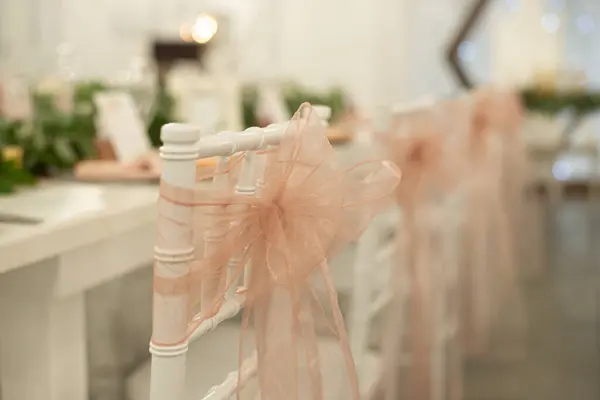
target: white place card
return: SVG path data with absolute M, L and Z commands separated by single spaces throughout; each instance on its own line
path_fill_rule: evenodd
M 143 121 L 139 112 L 131 95 L 125 92 L 113 91 L 102 92 L 97 94 L 94 99 L 98 112 L 96 123 L 97 132 L 99 137 L 109 140 L 113 147 L 118 161 L 122 163 L 130 163 L 134 161 L 151 150 L 151 145 Z
M 9 78 L 0 80 L 0 114 L 12 119 L 19 120 L 25 120 L 30 118 L 33 114 L 33 106 L 32 97 L 29 88 L 24 80 L 13 78 Z
M 167 87 L 169 91 L 175 98 L 177 120 L 183 122 L 197 125 L 200 129 L 202 136 L 214 134 L 222 130 L 236 130 L 243 129 L 242 124 L 240 85 L 234 76 L 208 74 L 189 67 L 185 64 L 173 69 L 167 78 Z
M 220 130 L 225 129 L 223 126 L 223 110 L 222 101 L 218 93 L 199 90 L 191 93 L 186 104 L 185 114 L 189 123 L 196 125 L 200 128 L 201 135 L 211 135 L 216 133 Z
M 267 120 L 270 123 L 281 123 L 290 119 L 290 112 L 287 108 L 285 101 L 280 89 L 274 85 L 263 85 L 258 88 L 258 108 L 257 112 L 260 118 Z

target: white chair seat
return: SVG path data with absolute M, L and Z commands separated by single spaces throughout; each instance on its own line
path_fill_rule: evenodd
M 238 347 L 240 335 L 239 322 L 233 321 L 219 325 L 219 329 L 203 336 L 202 340 L 197 341 L 190 346 L 187 357 L 187 382 L 185 400 L 200 400 L 205 393 L 213 386 L 221 382 L 224 376 L 238 368 Z M 322 362 L 323 379 L 325 383 L 325 399 L 339 400 L 339 388 L 335 386 L 343 373 L 338 342 L 328 338 L 323 338 L 318 341 Z M 145 400 L 149 399 L 150 365 L 149 360 L 137 369 L 127 378 L 126 387 L 127 400 Z M 375 383 L 379 369 L 379 358 L 376 354 L 372 353 L 365 358 L 364 379 L 366 390 Z

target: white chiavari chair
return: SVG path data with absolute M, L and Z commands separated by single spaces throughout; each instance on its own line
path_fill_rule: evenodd
M 244 306 L 244 295 L 236 293 L 234 286 L 216 315 L 198 326 L 185 342 L 176 346 L 160 346 L 155 343 L 183 336 L 185 327 L 182 318 L 187 302 L 187 298 L 163 298 L 160 293 L 155 293 L 154 305 L 155 313 L 151 367 L 147 363 L 129 377 L 127 390 L 129 400 L 164 400 L 195 399 L 218 400 L 232 398 L 238 385 L 238 358 L 237 347 L 241 329 L 229 320 L 235 317 Z M 191 188 L 195 185 L 195 162 L 197 158 L 217 157 L 216 171 L 226 167 L 228 157 L 240 152 L 246 152 L 236 190 L 238 194 L 254 196 L 261 186 L 265 159 L 257 150 L 277 146 L 286 129 L 287 124 L 273 124 L 263 129 L 250 128 L 243 132 L 225 132 L 198 140 L 199 132 L 196 127 L 178 124 L 170 124 L 163 127 L 161 155 L 163 162 L 163 179 L 170 184 Z M 158 273 L 184 273 L 193 251 L 190 243 L 175 243 L 172 248 L 155 248 Z M 324 382 L 337 382 L 336 376 L 339 372 L 339 360 L 327 356 L 337 351 L 337 342 L 324 337 L 319 339 L 319 351 L 322 355 Z M 242 379 L 248 382 L 248 390 L 254 390 L 251 379 L 256 371 L 256 360 L 250 356 L 242 365 Z M 216 190 L 226 188 L 225 175 L 217 173 L 210 184 Z M 190 218 L 192 210 L 176 205 L 171 205 L 173 215 Z M 321 119 L 326 120 L 331 113 L 328 107 L 316 106 L 315 110 Z M 205 239 L 206 246 L 220 239 L 218 231 L 210 231 Z M 331 389 L 326 389 L 326 398 L 338 398 L 337 391 L 342 390 L 333 383 Z M 232 257 L 227 268 L 233 270 L 240 261 Z M 163 232 L 164 236 L 183 237 L 182 232 Z M 365 309 L 364 305 L 353 302 L 353 307 Z M 350 328 L 350 337 L 355 336 Z

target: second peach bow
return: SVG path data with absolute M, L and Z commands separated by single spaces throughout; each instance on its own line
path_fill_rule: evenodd
M 406 258 L 405 262 L 399 262 L 400 266 L 407 265 L 410 283 L 409 340 L 408 351 L 411 355 L 410 379 L 406 387 L 399 387 L 401 373 L 397 361 L 401 355 L 395 352 L 384 351 L 384 375 L 380 390 L 385 393 L 385 399 L 402 397 L 427 400 L 435 397 L 440 388 L 449 388 L 455 398 L 459 398 L 459 379 L 455 377 L 455 359 L 441 362 L 434 356 L 438 321 L 433 311 L 440 298 L 445 305 L 446 282 L 443 277 L 451 266 L 444 256 L 439 238 L 441 222 L 439 216 L 440 203 L 458 183 L 460 162 L 453 157 L 445 131 L 453 128 L 446 123 L 455 122 L 443 117 L 446 112 L 444 106 L 437 109 L 426 109 L 400 116 L 393 120 L 390 131 L 379 136 L 386 150 L 403 172 L 403 178 L 397 190 L 397 199 L 403 211 L 403 224 L 400 228 L 405 234 L 402 256 Z M 448 374 L 442 383 L 433 380 L 433 370 Z M 393 309 L 403 307 L 402 296 L 395 295 L 398 302 Z M 388 346 L 404 350 L 403 343 L 398 346 L 391 342 Z M 402 278 L 400 271 L 395 271 L 397 280 Z M 404 340 L 399 334 L 397 340 Z
M 511 329 L 510 336 L 522 336 L 525 323 L 521 298 L 518 288 L 517 274 L 514 249 L 515 239 L 511 233 L 511 221 L 507 198 L 506 187 L 503 182 L 506 178 L 505 154 L 507 141 L 517 138 L 518 118 L 518 107 L 513 103 L 491 92 L 482 91 L 474 94 L 474 105 L 473 126 L 470 132 L 471 164 L 467 233 L 467 242 L 472 250 L 468 255 L 464 268 L 463 328 L 464 348 L 466 353 L 473 356 L 485 354 L 490 351 L 492 337 L 507 334 L 498 329 Z M 497 324 L 499 312 L 510 308 L 513 321 L 509 323 Z M 518 225 L 521 230 L 523 221 Z

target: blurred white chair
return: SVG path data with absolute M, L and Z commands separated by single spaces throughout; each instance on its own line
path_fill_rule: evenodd
M 335 272 L 337 292 L 349 294 L 350 304 L 347 317 L 347 326 L 351 349 L 358 374 L 362 396 L 366 397 L 376 381 L 381 359 L 380 354 L 371 349 L 372 340 L 377 332 L 373 329 L 377 318 L 389 303 L 391 299 L 390 279 L 392 271 L 392 266 L 396 261 L 398 234 L 397 229 L 399 225 L 400 214 L 398 209 L 392 208 L 375 217 L 354 248 L 352 267 L 350 274 L 347 268 L 338 268 Z M 354 162 L 363 158 L 374 150 L 360 143 L 349 152 L 341 153 L 350 158 L 342 162 Z M 325 121 L 331 117 L 331 111 L 330 107 L 315 105 L 315 110 L 321 119 Z M 335 259 L 332 268 L 336 267 Z
M 377 319 L 390 303 L 392 296 L 392 288 L 390 283 L 392 279 L 392 268 L 396 268 L 399 236 L 396 231 L 400 216 L 398 210 L 394 209 L 377 216 L 357 244 L 352 275 L 353 279 L 351 291 L 351 304 L 348 317 L 348 331 L 351 349 L 359 378 L 362 397 L 368 395 L 376 381 L 380 369 L 381 355 L 372 350 L 371 346 L 374 336 L 375 321 L 385 322 Z M 393 314 L 400 319 L 402 324 L 404 317 L 401 309 Z M 409 287 L 405 286 L 401 291 L 406 294 Z
M 459 355 L 458 343 L 459 307 L 458 303 L 460 228 L 464 220 L 462 213 L 464 201 L 458 188 L 450 192 L 444 191 L 420 199 L 416 207 L 403 209 L 403 218 L 413 218 L 415 226 L 411 229 L 398 221 L 394 227 L 401 243 L 408 243 L 412 248 L 401 246 L 393 264 L 394 299 L 392 312 L 386 314 L 389 319 L 384 346 L 385 356 L 381 380 L 376 394 L 377 398 L 395 399 L 401 397 L 420 395 L 412 392 L 412 383 L 408 382 L 403 386 L 399 381 L 401 370 L 408 374 L 426 374 L 431 385 L 431 399 L 449 398 L 446 392 L 456 380 L 456 359 Z M 416 143 L 420 139 L 418 127 L 410 120 L 417 114 L 429 118 L 446 118 L 445 113 L 433 99 L 427 98 L 414 103 L 398 105 L 392 108 L 390 117 L 396 121 L 387 123 L 390 128 L 396 124 L 394 133 L 409 140 L 414 137 Z M 411 358 L 415 356 L 407 338 L 422 329 L 415 330 L 420 323 L 425 323 L 431 339 L 428 365 L 430 369 L 411 371 Z M 420 317 L 408 311 L 408 305 L 414 302 L 426 306 L 424 320 L 419 322 Z M 415 172 L 409 167 L 403 174 L 407 179 L 415 179 L 406 175 Z M 448 121 L 443 124 L 451 132 L 452 124 Z M 447 148 L 440 156 L 447 157 Z

